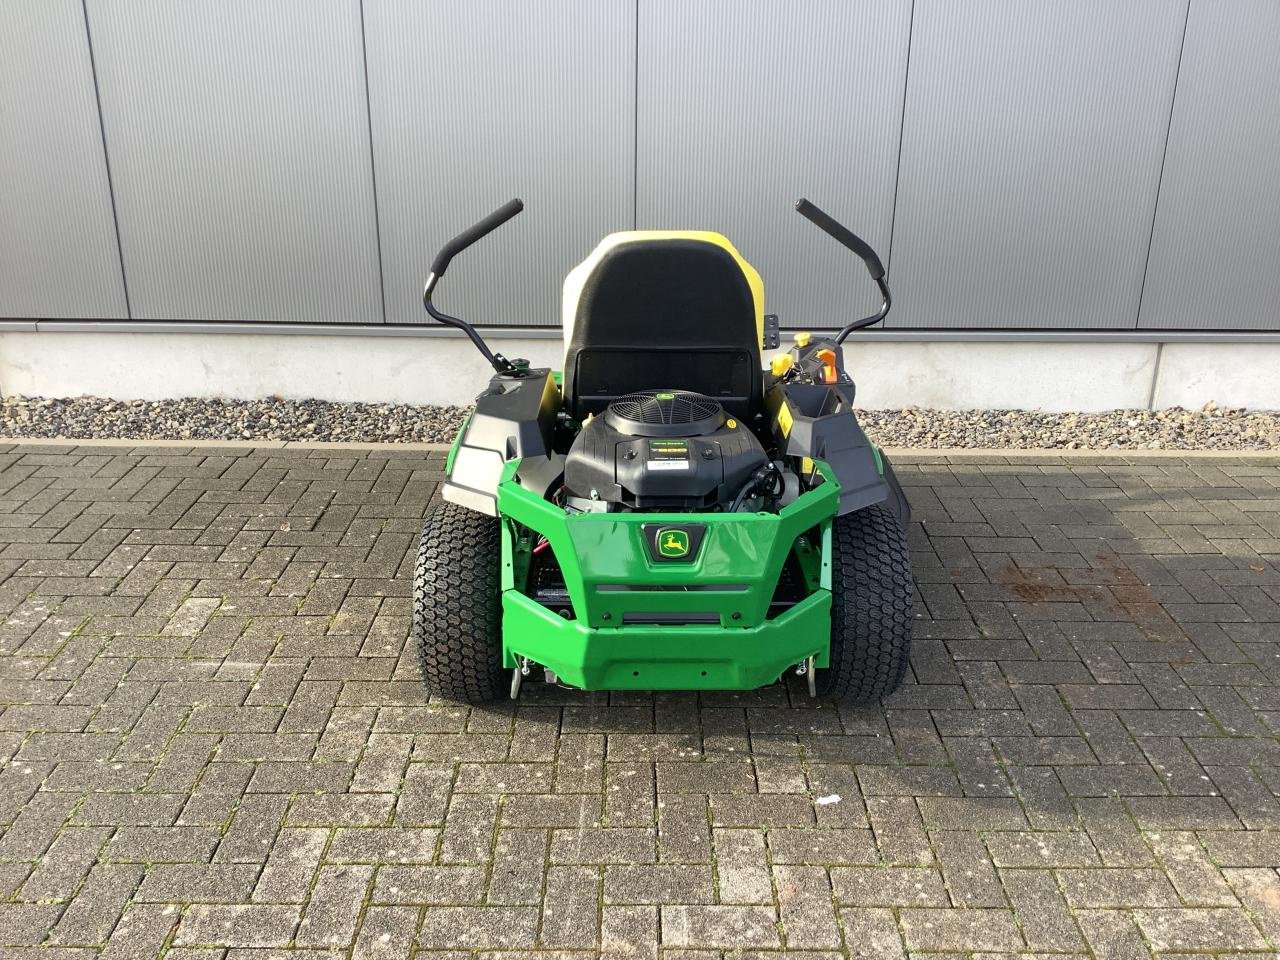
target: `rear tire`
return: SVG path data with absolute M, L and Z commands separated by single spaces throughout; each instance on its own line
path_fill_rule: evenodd
M 823 698 L 853 704 L 869 702 L 890 694 L 901 684 L 908 664 L 911 644 L 913 583 L 905 531 L 897 516 L 880 503 L 836 518 L 833 524 L 832 621 L 829 668 L 817 671 L 817 693 Z
M 430 693 L 454 701 L 476 704 L 493 701 L 504 693 L 501 634 L 500 561 L 500 520 L 442 500 L 430 508 L 425 518 L 414 575 L 412 636 L 417 650 L 424 684 Z

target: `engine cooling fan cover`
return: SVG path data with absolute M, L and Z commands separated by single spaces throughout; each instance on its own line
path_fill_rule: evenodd
M 701 394 L 684 391 L 644 391 L 623 396 L 610 403 L 604 415 L 605 422 L 617 432 L 638 437 L 692 437 L 710 435 L 724 425 L 726 418 L 722 405 L 715 400 Z

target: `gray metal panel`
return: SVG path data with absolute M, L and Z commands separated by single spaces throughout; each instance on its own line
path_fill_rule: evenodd
M 376 322 L 382 319 L 358 0 L 221 0 L 217 3 L 90 0 L 89 13 L 126 271 L 135 318 Z
M 126 317 L 126 306 L 83 12 L 79 0 L 0 0 L 0 317 Z
M 728 236 L 763 276 L 768 311 L 777 312 L 785 326 L 839 327 L 856 312 L 870 312 L 879 302 L 861 263 L 793 211 L 794 202 L 804 195 L 850 227 L 884 255 L 888 253 L 908 42 L 911 0 L 807 0 L 758 0 L 747 5 L 737 0 L 642 0 L 639 11 L 637 223 L 639 227 L 714 229 Z
M 632 226 L 634 145 L 634 0 L 475 0 L 426 4 L 416 0 L 365 0 L 369 83 L 388 321 L 424 322 L 420 291 L 432 258 L 439 245 L 515 195 L 526 200 L 526 212 L 453 262 L 436 298 L 442 308 L 483 324 L 558 324 L 562 278 L 606 233 Z
M 1194 0 L 1188 25 L 1139 324 L 1143 328 L 1280 329 L 1280 6 L 1273 0 Z
M 1135 323 L 1188 0 L 1054 0 L 916 0 L 891 278 L 899 300 L 890 324 L 905 326 L 1132 328 Z

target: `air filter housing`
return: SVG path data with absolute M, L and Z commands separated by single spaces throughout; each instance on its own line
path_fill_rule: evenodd
M 700 394 L 680 391 L 646 391 L 621 397 L 611 403 L 604 414 L 605 421 L 617 432 L 642 437 L 690 437 L 707 435 L 714 432 L 724 425 L 726 418 L 723 408 L 719 402 Z

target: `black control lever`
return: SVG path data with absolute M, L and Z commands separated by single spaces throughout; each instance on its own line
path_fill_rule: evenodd
M 428 314 L 437 321 L 461 330 L 469 337 L 477 348 L 498 373 L 514 373 L 518 370 L 507 358 L 492 351 L 472 325 L 462 319 L 445 314 L 434 306 L 431 299 L 436 284 L 443 275 L 454 257 L 520 213 L 524 208 L 523 201 L 517 198 L 510 201 L 449 241 L 438 252 L 424 286 L 423 303 Z
M 431 270 L 437 277 L 443 275 L 453 258 L 458 254 L 492 232 L 523 211 L 524 207 L 523 200 L 513 199 L 449 241 L 441 248 L 432 265 Z
M 889 312 L 892 302 L 882 262 L 872 247 L 850 230 L 808 200 L 803 198 L 796 202 L 796 211 L 862 259 L 869 273 L 878 286 L 883 298 L 881 309 L 874 315 L 853 321 L 844 327 L 836 336 L 835 343 L 840 345 L 853 331 L 870 326 L 883 320 Z

